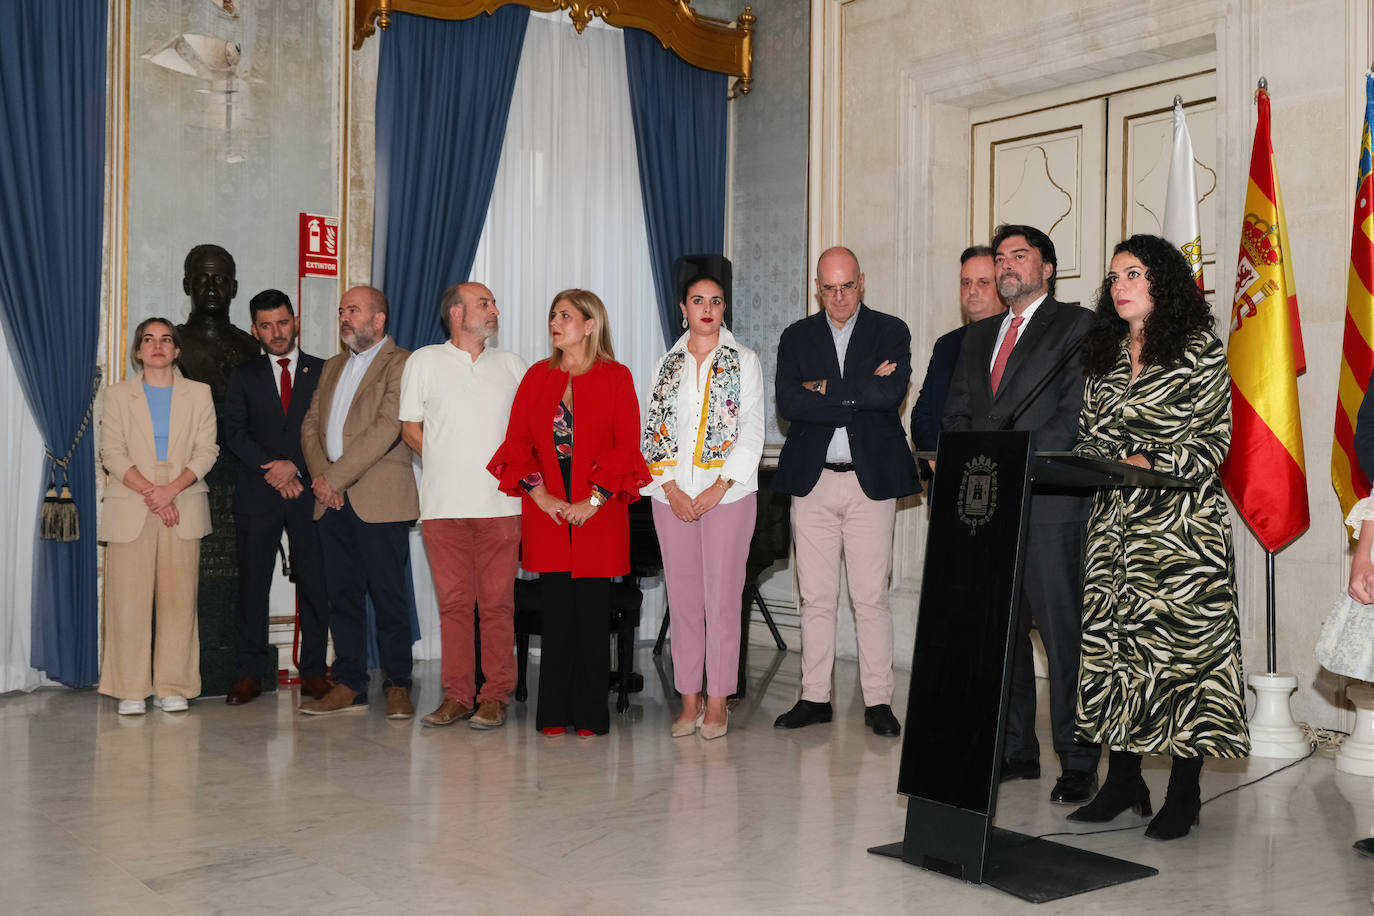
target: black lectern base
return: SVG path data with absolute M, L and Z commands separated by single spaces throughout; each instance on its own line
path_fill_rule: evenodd
M 983 883 L 1032 903 L 1043 903 L 1156 875 L 1158 869 L 998 828 L 991 828 L 984 865 Z M 903 859 L 903 842 L 869 848 L 870 853 L 899 859 Z

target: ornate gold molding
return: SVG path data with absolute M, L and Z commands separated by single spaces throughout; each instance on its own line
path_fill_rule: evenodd
M 579 34 L 595 16 L 614 27 L 643 29 L 656 37 L 668 49 L 696 67 L 737 77 L 730 96 L 748 94 L 752 80 L 752 32 L 757 20 L 749 5 L 733 22 L 698 15 L 691 9 L 690 0 L 354 0 L 355 13 L 353 47 L 356 51 L 378 28 L 387 29 L 392 11 L 446 20 L 464 20 L 516 2 L 539 12 L 566 10 Z

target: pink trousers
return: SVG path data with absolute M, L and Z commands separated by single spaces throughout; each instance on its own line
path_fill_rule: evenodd
M 802 656 L 802 699 L 816 703 L 830 701 L 842 554 L 854 613 L 861 686 L 866 706 L 890 704 L 893 693 L 893 625 L 888 595 L 896 499 L 872 500 L 864 494 L 854 473 L 824 470 L 810 494 L 792 498 L 792 516 L 801 604 Z
M 756 495 L 752 493 L 736 501 L 716 506 L 695 522 L 679 521 L 669 506 L 655 499 L 651 508 L 663 558 L 670 619 L 669 627 L 675 686 L 680 693 L 702 693 L 703 672 L 710 697 L 726 697 L 736 692 L 741 632 L 742 597 L 747 556 L 755 525 Z

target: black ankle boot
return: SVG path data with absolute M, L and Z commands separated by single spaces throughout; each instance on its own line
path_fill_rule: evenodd
M 1153 818 L 1145 832 L 1146 837 L 1159 840 L 1168 840 L 1183 837 L 1189 833 L 1192 826 L 1200 822 L 1199 813 L 1201 805 L 1199 780 L 1204 758 L 1199 756 L 1190 758 L 1173 757 L 1166 799 L 1158 815 Z
M 1141 756 L 1130 752 L 1114 750 L 1110 753 L 1108 774 L 1100 790 L 1089 803 L 1078 808 L 1066 817 L 1069 821 L 1099 823 L 1110 821 L 1129 808 L 1144 817 L 1153 813 L 1148 788 L 1141 776 Z

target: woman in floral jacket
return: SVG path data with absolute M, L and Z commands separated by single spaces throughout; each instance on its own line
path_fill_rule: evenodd
M 700 274 L 686 282 L 681 305 L 685 333 L 659 361 L 653 374 L 641 447 L 654 481 L 640 492 L 653 498 L 653 516 L 662 551 L 670 615 L 670 635 L 675 685 L 682 696 L 682 711 L 670 730 L 675 738 L 699 732 L 707 740 L 725 735 L 728 725 L 726 700 L 736 689 L 745 565 L 755 522 L 757 471 L 764 443 L 764 398 L 762 373 L 757 354 L 740 344 L 723 324 L 726 302 L 722 285 L 714 276 Z M 703 703 L 703 668 L 707 690 Z

